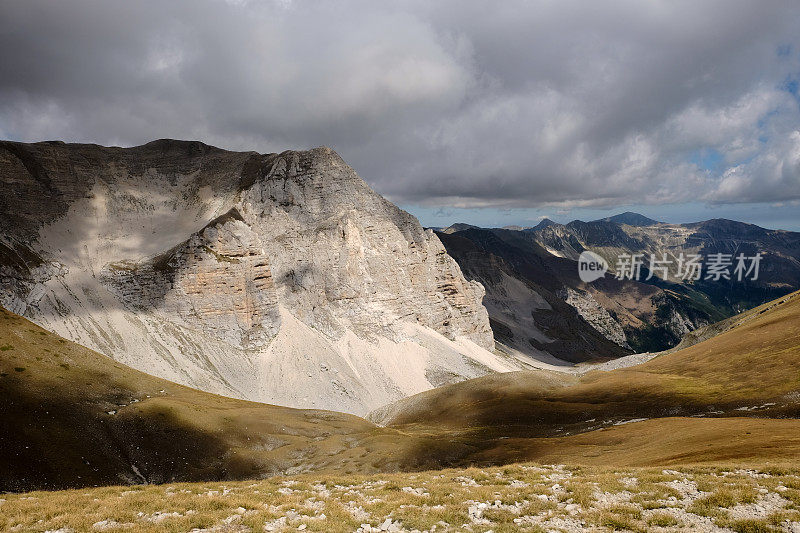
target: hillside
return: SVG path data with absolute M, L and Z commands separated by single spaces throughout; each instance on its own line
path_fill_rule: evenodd
M 731 220 L 715 219 L 689 224 L 668 224 L 622 216 L 591 222 L 574 221 L 564 225 L 554 225 L 533 233 L 533 238 L 560 256 L 575 260 L 583 250 L 590 250 L 604 257 L 615 273 L 618 259 L 621 255 L 643 254 L 645 263 L 640 278 L 643 284 L 666 291 L 677 306 L 677 310 L 690 329 L 711 323 L 774 299 L 800 288 L 800 233 L 770 229 Z M 714 254 L 729 254 L 733 257 L 743 254 L 750 257 L 758 253 L 762 256 L 757 280 L 753 280 L 746 276 L 742 279 L 705 279 L 706 270 L 700 280 L 684 280 L 678 274 L 679 257 L 697 254 L 707 259 Z M 655 270 L 653 279 L 647 280 L 650 256 L 668 260 L 669 277 L 665 280 L 663 272 Z M 652 351 L 671 347 L 688 331 L 675 329 L 671 339 L 662 337 L 671 344 L 647 347 Z M 643 331 L 651 337 L 653 332 Z
M 800 293 L 796 292 L 749 314 L 738 327 L 678 351 L 667 353 L 639 366 L 604 372 L 596 371 L 580 376 L 565 376 L 542 371 L 513 373 L 479 378 L 416 395 L 376 412 L 372 418 L 404 431 L 445 432 L 454 440 L 484 450 L 476 455 L 491 461 L 566 457 L 574 460 L 586 446 L 606 446 L 609 455 L 601 454 L 597 461 L 616 461 L 633 453 L 631 439 L 649 443 L 646 457 L 657 463 L 673 447 L 658 435 L 671 435 L 670 427 L 691 424 L 691 432 L 679 432 L 687 441 L 711 439 L 718 444 L 745 428 L 758 425 L 769 449 L 775 449 L 764 426 L 775 429 L 775 437 L 790 436 L 793 444 L 784 448 L 791 457 L 800 438 L 798 421 L 768 420 L 750 421 L 725 417 L 798 418 L 800 411 Z M 721 449 L 713 444 L 706 458 L 720 457 Z M 715 417 L 707 425 L 701 417 Z M 659 421 L 637 422 L 658 417 Z M 749 446 L 745 454 L 756 453 Z
M 8 311 L 0 310 L 0 450 L 0 491 L 202 480 L 245 479 L 307 471 L 364 473 L 402 468 L 437 467 L 436 454 L 415 457 L 411 452 L 424 445 L 436 451 L 438 443 L 379 428 L 357 416 L 318 410 L 299 410 L 238 400 L 198 391 L 138 372 L 102 355 L 57 336 Z
M 548 225 L 539 230 L 519 231 L 474 228 L 438 236 L 452 257 L 456 260 L 467 277 L 483 284 L 487 292 L 489 317 L 498 340 L 536 359 L 542 351 L 559 358 L 559 342 L 574 345 L 567 359 L 572 362 L 615 357 L 631 352 L 658 351 L 671 347 L 693 328 L 715 322 L 727 316 L 696 294 L 660 284 L 624 279 L 619 281 L 610 275 L 586 284 L 578 278 L 577 255 L 566 255 L 552 247 L 550 241 L 540 239 L 541 232 L 551 231 L 557 225 Z M 540 313 L 526 313 L 518 309 L 521 304 L 542 310 L 541 300 L 557 308 L 553 314 L 558 317 L 557 323 L 570 324 L 565 330 L 544 341 L 535 334 L 549 327 L 547 316 Z M 605 222 L 597 233 L 608 241 L 627 239 L 617 223 Z M 502 263 L 505 276 L 501 278 L 483 267 L 487 262 Z M 528 286 L 528 291 L 508 291 L 508 286 Z M 596 349 L 593 353 L 580 345 L 595 336 L 587 345 Z M 576 237 L 572 245 L 577 249 L 584 250 Z M 606 339 L 606 344 L 595 339 L 598 335 Z
M 0 446 L 5 452 L 0 463 L 0 490 L 27 490 L 117 484 L 248 479 L 301 472 L 363 473 L 516 462 L 530 460 L 584 464 L 649 466 L 694 463 L 783 464 L 800 458 L 800 421 L 768 418 L 799 416 L 798 396 L 800 368 L 800 292 L 751 313 L 753 317 L 727 332 L 677 352 L 666 354 L 638 367 L 578 375 L 541 371 L 496 374 L 418 394 L 374 414 L 389 424 L 382 428 L 355 416 L 327 411 L 293 409 L 244 401 L 202 392 L 142 373 L 53 334 L 8 311 L 0 311 Z
M 540 256 L 517 254 L 492 233 L 480 234 L 485 230 L 475 229 L 451 234 L 443 233 L 439 235 L 448 252 L 459 264 L 466 278 L 480 282 L 486 290 L 483 303 L 489 313 L 490 323 L 499 349 L 541 362 L 561 365 L 593 360 L 614 358 L 631 352 L 609 340 L 582 318 L 578 311 L 557 295 L 558 285 L 554 275 L 550 274 Z M 489 251 L 500 249 L 495 253 Z

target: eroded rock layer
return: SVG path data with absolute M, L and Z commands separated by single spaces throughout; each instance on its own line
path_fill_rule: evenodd
M 336 153 L 327 148 L 277 154 L 229 152 L 195 142 L 163 140 L 128 149 L 58 143 L 0 143 L 1 304 L 60 334 L 146 372 L 198 388 L 252 400 L 363 413 L 384 403 L 445 383 L 519 366 L 492 353 L 494 343 L 480 283 L 467 281 L 434 233 L 423 229 L 415 218 L 374 193 Z

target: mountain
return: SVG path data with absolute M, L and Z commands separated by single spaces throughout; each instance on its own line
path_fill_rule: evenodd
M 542 238 L 541 231 L 518 232 L 493 229 L 471 229 L 446 236 L 438 234 L 449 254 L 454 257 L 467 277 L 480 282 L 486 289 L 488 296 L 484 299 L 497 340 L 534 359 L 553 363 L 542 352 L 566 361 L 576 362 L 599 358 L 612 358 L 633 351 L 642 352 L 662 350 L 677 344 L 685 333 L 696 327 L 708 324 L 728 316 L 711 308 L 691 295 L 684 295 L 652 283 L 615 279 L 610 276 L 586 284 L 578 276 L 577 255 L 569 257 L 550 246 L 551 242 Z M 569 325 L 557 337 L 564 341 L 572 340 L 596 349 L 588 351 L 577 349 L 567 356 L 546 339 L 536 339 L 536 333 L 549 328 L 544 318 L 522 308 L 539 309 L 544 298 L 561 310 L 555 312 L 548 322 Z M 480 266 L 487 261 L 484 256 L 489 256 L 491 261 L 502 261 L 512 282 L 499 280 Z M 476 251 L 468 255 L 461 252 L 464 246 L 455 244 L 455 238 L 470 240 Z M 604 223 L 610 239 L 626 239 L 616 233 L 620 226 L 613 223 Z M 510 283 L 534 288 L 528 294 L 503 288 Z M 595 341 L 597 333 L 607 339 L 613 346 Z M 542 231 L 558 231 L 559 226 L 549 226 Z M 576 237 L 573 246 L 584 249 Z M 579 319 L 577 326 L 571 317 L 576 314 Z M 570 312 L 565 314 L 563 303 Z
M 197 142 L 160 140 L 132 148 L 49 142 L 30 144 L 0 142 L 0 304 L 47 329 L 139 370 L 192 387 L 237 398 L 296 407 L 333 409 L 358 414 L 402 397 L 453 381 L 521 368 L 520 362 L 492 353 L 494 344 L 480 284 L 466 280 L 433 231 L 424 230 L 415 218 L 374 193 L 336 153 L 327 148 L 271 154 L 226 151 Z
M 659 222 L 638 213 L 632 212 L 626 212 L 605 218 L 601 219 L 598 222 L 611 222 L 633 226 L 651 226 L 659 223 Z
M 452 233 L 470 240 L 485 253 L 504 260 L 514 270 L 513 277 L 521 282 L 534 282 L 548 290 L 570 305 L 598 332 L 621 347 L 639 352 L 655 352 L 673 347 L 690 331 L 710 324 L 800 288 L 800 233 L 766 229 L 744 223 L 718 219 L 683 225 L 648 222 L 636 214 L 627 213 L 593 222 L 574 221 L 567 224 L 547 224 L 522 232 L 475 228 Z M 761 253 L 758 279 L 736 279 L 733 263 L 728 270 L 729 279 L 705 279 L 706 269 L 699 280 L 682 279 L 676 270 L 681 259 L 696 254 L 708 260 L 716 254 L 727 254 L 731 264 L 740 253 L 751 258 Z M 609 264 L 610 271 L 603 277 L 587 284 L 579 278 L 577 261 L 581 253 L 588 250 L 598 254 Z M 642 257 L 641 275 L 633 279 L 616 279 L 620 257 Z M 454 251 L 450 254 L 455 257 L 464 272 L 484 285 L 488 293 L 496 292 L 490 279 L 475 273 L 474 254 L 467 258 Z M 502 322 L 509 328 L 525 330 L 528 316 L 503 317 L 490 309 L 490 320 Z M 650 257 L 660 260 L 667 259 L 667 276 L 659 269 L 650 270 Z M 451 240 L 441 238 L 446 247 Z M 529 355 L 536 357 L 536 352 L 528 350 Z
M 459 263 L 465 276 L 469 279 L 478 281 L 487 289 L 483 302 L 488 311 L 491 325 L 498 348 L 529 363 L 533 360 L 549 364 L 561 365 L 591 360 L 614 358 L 630 353 L 627 349 L 608 339 L 581 316 L 578 311 L 559 296 L 560 283 L 555 275 L 551 274 L 547 263 L 549 254 L 534 243 L 527 248 L 516 247 L 508 243 L 512 236 L 522 234 L 513 230 L 486 230 L 476 228 L 451 234 L 438 235 L 451 256 Z
M 361 473 L 438 467 L 440 442 L 424 437 L 403 436 L 392 430 L 379 428 L 357 416 L 320 410 L 300 410 L 244 401 L 202 392 L 136 371 L 100 354 L 62 338 L 10 312 L 0 309 L 0 450 L 0 491 L 13 491 L 108 485 L 214 480 L 251 479 L 273 475 L 309 472 Z M 433 453 L 420 456 L 416 450 L 427 446 Z
M 532 228 L 528 228 L 531 230 L 537 230 L 545 228 L 552 225 L 556 225 L 557 223 L 547 218 L 544 218 L 537 224 Z
M 752 456 L 754 450 L 745 449 L 748 431 L 756 431 L 760 456 L 764 458 L 796 454 L 800 451 L 800 425 L 796 419 L 800 413 L 797 378 L 800 366 L 800 292 L 796 292 L 737 317 L 734 327 L 721 327 L 718 334 L 683 349 L 663 354 L 641 365 L 606 372 L 596 371 L 573 377 L 540 370 L 492 375 L 450 385 L 409 397 L 370 415 L 372 419 L 404 432 L 446 433 L 451 440 L 476 449 L 470 459 L 477 463 L 507 460 L 570 461 L 603 464 L 656 464 L 692 460 L 715 460 Z M 777 449 L 776 442 L 786 443 L 786 450 Z M 745 420 L 741 417 L 757 417 L 757 421 Z
M 461 231 L 478 227 L 476 226 L 464 223 L 455 223 L 451 225 L 438 231 L 442 233 L 449 234 Z

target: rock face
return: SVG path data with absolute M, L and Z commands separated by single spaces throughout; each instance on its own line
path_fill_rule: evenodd
M 590 293 L 574 289 L 570 287 L 566 287 L 558 294 L 568 304 L 577 310 L 581 317 L 606 338 L 619 346 L 630 349 L 625 333 L 620 324 L 612 318 L 609 312 L 598 303 Z
M 129 262 L 109 263 L 103 270 L 102 280 L 127 306 L 144 311 L 159 312 L 189 328 L 199 327 L 216 338 L 241 349 L 265 346 L 279 332 L 280 318 L 277 296 L 268 260 L 258 235 L 247 226 L 234 208 L 228 213 L 188 239 L 184 244 L 160 256 L 140 264 Z
M 487 291 L 484 300 L 499 349 L 537 367 L 547 368 L 551 365 L 563 366 L 592 360 L 619 357 L 629 353 L 621 328 L 616 336 L 605 337 L 613 325 L 605 324 L 605 328 L 598 327 L 599 309 L 584 313 L 562 294 L 560 280 L 553 274 L 561 271 L 560 265 L 548 265 L 534 250 L 538 247 L 543 256 L 553 257 L 534 243 L 515 243 L 513 238 L 527 235 L 523 232 L 512 230 L 488 230 L 473 227 L 450 233 L 440 232 L 439 236 L 449 253 L 459 264 L 466 278 L 480 281 Z M 606 311 L 606 318 L 614 323 Z
M 416 219 L 373 192 L 337 154 L 328 148 L 271 154 L 229 152 L 194 142 L 163 140 L 128 149 L 58 143 L 0 143 L 1 304 L 51 330 L 145 372 L 205 390 L 251 400 L 360 413 L 431 387 L 492 372 L 518 369 L 520 365 L 492 353 L 494 343 L 480 283 L 466 280 L 435 234 L 421 227 Z

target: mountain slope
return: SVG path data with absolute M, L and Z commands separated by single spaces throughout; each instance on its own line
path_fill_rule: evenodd
M 522 367 L 511 359 L 496 356 L 481 286 L 465 279 L 434 233 L 423 229 L 413 217 L 374 193 L 340 157 L 328 148 L 270 154 L 226 151 L 196 142 L 159 140 L 132 149 L 58 143 L 0 143 L 0 304 L 61 335 L 143 371 L 199 389 L 239 398 L 298 407 L 334 409 L 359 414 L 387 402 L 449 382 Z
M 381 429 L 356 416 L 320 410 L 300 410 L 238 400 L 199 391 L 136 371 L 111 359 L 55 335 L 10 312 L 0 309 L 0 450 L 0 491 L 182 481 L 245 479 L 305 471 L 368 472 L 438 466 L 437 456 L 447 456 L 450 446 Z M 424 446 L 434 452 L 421 457 L 413 453 Z
M 516 353 L 524 360 L 554 364 L 575 363 L 589 360 L 614 358 L 630 353 L 622 347 L 607 339 L 580 316 L 576 310 L 560 298 L 552 288 L 559 286 L 554 276 L 548 276 L 548 270 L 540 255 L 517 253 L 491 230 L 474 229 L 450 234 L 439 234 L 440 239 L 452 257 L 459 263 L 465 276 L 482 284 L 487 292 L 482 302 L 488 311 L 493 332 L 500 349 Z
M 547 240 L 542 240 L 539 232 L 474 228 L 449 235 L 439 234 L 440 239 L 468 277 L 481 282 L 489 294 L 502 293 L 502 287 L 494 287 L 494 280 L 479 273 L 482 258 L 479 252 L 467 256 L 458 252 L 465 245 L 455 246 L 457 238 L 467 239 L 485 255 L 496 257 L 511 267 L 509 274 L 517 284 L 536 284 L 539 293 L 548 292 L 573 309 L 569 313 L 557 312 L 562 320 L 573 321 L 569 316 L 577 313 L 590 328 L 618 347 L 612 350 L 593 341 L 601 353 L 594 356 L 610 358 L 632 351 L 659 351 L 676 344 L 685 333 L 698 326 L 707 324 L 726 317 L 690 294 L 664 286 L 632 280 L 618 280 L 610 276 L 588 283 L 581 281 L 578 275 L 577 257 L 560 256 Z M 532 336 L 530 332 L 542 329 L 545 324 L 538 324 L 532 329 L 529 316 L 504 317 L 490 309 L 490 320 L 502 322 L 512 330 L 518 330 L 514 337 L 524 339 Z M 596 229 L 595 238 L 626 241 L 628 237 L 621 233 L 619 224 L 604 223 L 605 229 Z M 591 354 L 582 355 L 577 349 L 570 361 L 583 361 L 591 358 Z M 517 343 L 516 348 L 536 357 L 538 353 L 530 348 L 550 351 L 536 346 L 525 349 Z M 580 341 L 588 336 L 567 333 L 562 338 Z M 497 304 L 501 307 L 514 304 L 512 297 L 505 303 L 501 296 Z M 574 248 L 584 249 L 576 237 Z M 557 227 L 548 226 L 542 232 Z
M 504 439 L 470 457 L 474 464 L 493 464 L 531 460 L 546 464 L 591 465 L 621 467 L 665 467 L 691 464 L 756 466 L 765 465 L 784 467 L 796 465 L 800 457 L 800 421 L 793 419 L 772 419 L 732 417 L 716 418 L 668 417 L 634 422 L 563 437 L 512 439 Z
M 500 464 L 523 460 L 558 461 L 611 465 L 655 465 L 726 461 L 758 463 L 796 461 L 800 456 L 800 421 L 763 418 L 800 416 L 800 293 L 796 293 L 723 334 L 635 368 L 577 376 L 541 371 L 497 374 L 429 391 L 401 401 L 382 412 L 391 427 L 379 427 L 352 415 L 316 410 L 301 410 L 243 401 L 198 391 L 142 373 L 53 334 L 12 313 L 0 310 L 0 471 L 0 490 L 24 490 L 151 482 L 246 479 L 305 471 L 348 473 L 406 470 L 477 464 Z
M 642 279 L 648 276 L 649 256 L 669 260 L 669 279 L 664 281 L 662 272 L 654 271 L 655 277 L 649 282 L 659 286 L 695 293 L 705 298 L 715 309 L 729 316 L 783 295 L 800 287 L 800 233 L 780 230 L 769 230 L 750 224 L 721 219 L 716 219 L 690 224 L 641 223 L 633 224 L 612 222 L 612 218 L 593 222 L 573 221 L 566 225 L 554 225 L 532 233 L 536 241 L 546 245 L 561 256 L 576 259 L 583 250 L 588 249 L 604 257 L 614 272 L 620 254 L 645 254 L 645 262 Z M 752 281 L 748 275 L 741 281 L 734 279 L 705 280 L 706 270 L 700 280 L 683 280 L 676 274 L 680 255 L 700 254 L 705 258 L 718 253 L 724 254 L 754 256 L 757 252 L 762 254 L 758 279 Z
M 482 450 L 495 450 L 491 455 L 515 460 L 534 459 L 547 441 L 528 440 L 562 436 L 577 446 L 605 436 L 585 432 L 643 419 L 693 416 L 706 417 L 799 417 L 800 406 L 800 293 L 796 293 L 752 312 L 753 317 L 737 327 L 679 351 L 665 354 L 639 366 L 607 372 L 591 372 L 581 377 L 561 376 L 558 380 L 545 371 L 513 373 L 484 377 L 426 392 L 404 400 L 377 413 L 373 418 L 405 431 L 447 432 L 450 438 Z M 628 436 L 642 427 L 632 424 L 630 429 L 613 430 Z M 698 422 L 691 431 L 700 439 L 703 432 Z M 716 422 L 708 425 L 710 433 L 727 423 Z M 653 423 L 652 427 L 664 428 L 672 422 Z M 748 425 L 730 422 L 731 429 Z M 620 454 L 626 453 L 622 441 Z
M 462 228 L 450 235 L 468 239 L 485 253 L 505 261 L 516 272 L 512 274 L 515 283 L 536 282 L 568 304 L 595 330 L 613 343 L 636 352 L 657 352 L 674 347 L 690 331 L 711 324 L 800 288 L 800 233 L 764 229 L 754 225 L 719 219 L 691 224 L 664 224 L 635 213 L 623 214 L 591 222 L 574 221 L 565 225 L 548 222 L 524 231 L 511 231 L 500 229 Z M 579 278 L 577 259 L 587 249 L 605 258 L 611 269 L 604 277 L 586 284 Z M 682 256 L 685 260 L 696 254 L 705 258 L 706 268 L 699 280 L 683 279 L 677 271 Z M 735 259 L 739 254 L 751 257 L 762 254 L 757 279 L 750 279 L 752 273 L 739 281 L 734 273 Z M 708 261 L 716 254 L 728 254 L 733 264 L 728 269 L 732 279 L 706 279 Z M 452 253 L 468 277 L 481 281 L 490 293 L 494 292 L 491 280 L 477 273 L 477 255 L 459 256 L 454 249 Z M 619 258 L 639 256 L 643 262 L 638 279 L 616 279 Z M 539 331 L 539 327 L 531 328 L 528 317 L 502 317 L 490 309 L 490 318 L 520 332 L 515 337 L 526 339 L 525 330 Z M 668 261 L 668 277 L 660 270 L 649 271 L 651 258 Z M 439 236 L 446 247 L 454 240 Z M 536 357 L 537 353 L 528 349 L 529 355 Z M 506 304 L 514 305 L 513 297 Z

